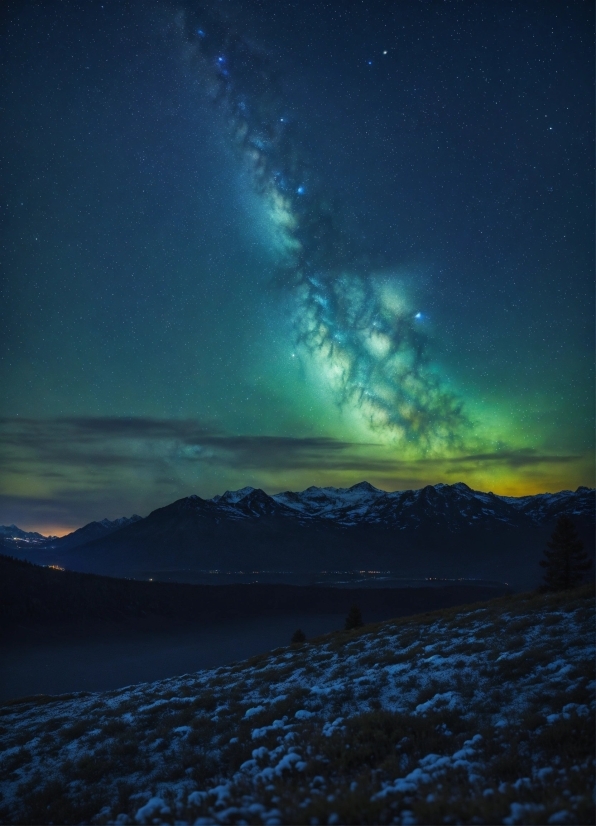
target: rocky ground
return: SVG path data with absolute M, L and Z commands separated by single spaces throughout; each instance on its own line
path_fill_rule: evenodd
M 330 635 L 224 667 L 101 694 L 27 698 L 0 706 L 0 820 L 4 823 L 245 823 L 249 824 L 428 823 L 594 823 L 594 588 L 590 586 L 558 595 L 524 594 L 402 619 Z

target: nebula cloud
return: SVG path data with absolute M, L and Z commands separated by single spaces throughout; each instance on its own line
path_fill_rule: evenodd
M 228 118 L 231 136 L 249 168 L 255 188 L 263 200 L 280 252 L 284 278 L 295 298 L 294 326 L 296 337 L 337 399 L 388 440 L 433 454 L 463 446 L 462 435 L 468 423 L 460 403 L 428 359 L 428 339 L 421 329 L 420 317 L 395 290 L 395 285 L 365 270 L 342 229 L 341 215 L 331 196 L 317 178 L 284 104 L 279 79 L 267 58 L 230 25 L 206 11 L 180 14 L 176 20 L 206 89 Z

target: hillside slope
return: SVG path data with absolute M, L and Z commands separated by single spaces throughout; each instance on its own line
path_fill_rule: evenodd
M 1 706 L 2 822 L 9 823 L 345 823 L 594 823 L 594 589 L 586 586 L 578 591 L 551 596 L 523 595 L 330 635 L 227 667 L 102 694 L 33 698 Z
M 89 620 L 112 621 L 122 624 L 128 619 L 141 617 L 168 618 L 209 624 L 222 619 L 257 617 L 273 617 L 293 613 L 316 614 L 346 613 L 355 601 L 366 616 L 378 619 L 399 616 L 487 599 L 507 592 L 506 588 L 460 583 L 431 588 L 346 589 L 258 583 L 221 585 L 205 585 L 127 580 L 69 571 L 49 569 L 24 561 L 0 555 L 0 634 L 14 635 L 14 624 L 34 624 L 69 623 L 78 627 Z

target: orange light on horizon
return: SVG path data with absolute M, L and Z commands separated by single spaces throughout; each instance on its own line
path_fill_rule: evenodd
M 54 536 L 61 537 L 71 533 L 81 527 L 81 525 L 69 526 L 51 524 L 33 525 L 18 524 L 22 531 L 23 530 L 29 532 L 36 532 L 41 534 L 44 536 Z

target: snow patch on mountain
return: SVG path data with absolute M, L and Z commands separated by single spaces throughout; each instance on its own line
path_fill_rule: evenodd
M 388 496 L 386 492 L 378 489 L 366 482 L 362 482 L 349 488 L 324 487 L 320 488 L 313 486 L 299 493 L 290 492 L 288 491 L 273 495 L 274 500 L 306 515 L 333 518 L 345 516 L 345 512 L 353 513 L 358 510 L 363 516 L 371 504 L 380 498 Z
M 225 493 L 220 496 L 215 496 L 210 500 L 219 504 L 236 504 L 255 490 L 255 488 L 248 486 L 235 491 L 225 491 Z
M 311 487 L 299 493 L 288 491 L 273 495 L 273 499 L 307 516 L 335 520 L 343 524 L 355 524 L 359 522 L 390 523 L 403 523 L 403 519 L 419 522 L 423 517 L 430 518 L 442 517 L 453 522 L 460 515 L 469 523 L 494 519 L 507 523 L 517 522 L 520 514 L 537 523 L 564 513 L 589 515 L 594 513 L 594 490 L 579 487 L 576 492 L 569 491 L 516 498 L 473 490 L 463 482 L 449 485 L 442 483 L 417 490 L 407 490 L 388 492 L 378 489 L 365 481 L 349 488 Z

